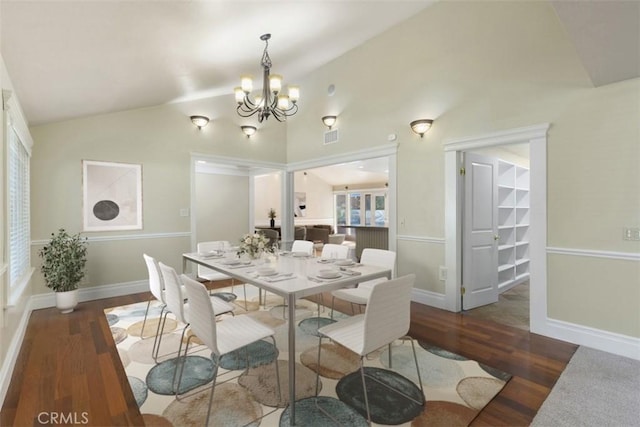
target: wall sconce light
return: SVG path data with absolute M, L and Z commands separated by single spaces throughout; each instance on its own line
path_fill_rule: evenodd
M 241 128 L 244 134 L 249 138 L 256 132 L 257 128 L 255 126 L 251 126 L 245 125 L 247 126 L 241 126 Z
M 331 130 L 337 119 L 337 116 L 327 115 L 329 116 L 326 116 L 322 117 L 322 120 L 323 124 L 329 128 L 329 130 Z
M 200 130 L 208 124 L 210 119 L 208 117 L 199 115 L 195 115 L 190 117 L 191 120 L 194 125 L 198 127 L 199 131 Z
M 430 128 L 433 122 L 433 120 L 429 119 L 418 119 L 420 120 L 415 120 L 410 123 L 411 129 L 422 138 L 423 138 L 424 133 L 426 133 Z

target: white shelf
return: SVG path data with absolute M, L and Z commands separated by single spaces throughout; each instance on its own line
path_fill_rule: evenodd
M 497 185 L 498 197 L 498 227 L 500 240 L 498 248 L 499 261 L 498 272 L 500 288 L 508 289 L 518 281 L 525 280 L 529 273 L 529 223 L 530 219 L 529 208 L 530 203 L 529 182 L 529 172 L 527 168 L 498 159 L 498 181 Z

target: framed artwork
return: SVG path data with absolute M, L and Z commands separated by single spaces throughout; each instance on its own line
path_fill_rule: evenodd
M 82 160 L 83 175 L 83 231 L 101 231 L 134 230 L 142 229 L 142 164 L 133 164 Z

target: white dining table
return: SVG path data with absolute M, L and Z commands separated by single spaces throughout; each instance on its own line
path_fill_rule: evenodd
M 296 324 L 295 319 L 296 300 L 313 295 L 346 287 L 362 282 L 381 277 L 391 278 L 392 270 L 371 265 L 357 264 L 351 267 L 341 267 L 336 264 L 338 260 L 323 260 L 319 258 L 296 256 L 299 254 L 285 253 L 278 256 L 264 257 L 260 260 L 254 260 L 247 264 L 230 265 L 231 260 L 237 259 L 235 252 L 219 256 L 210 254 L 183 253 L 183 272 L 187 272 L 187 263 L 191 262 L 202 265 L 244 282 L 285 298 L 288 304 L 288 342 L 289 356 L 288 361 L 290 416 L 290 425 L 295 425 L 295 366 L 296 362 L 295 349 Z M 328 279 L 319 277 L 320 270 L 335 270 L 339 277 Z M 258 270 L 264 268 L 273 268 L 279 275 L 263 276 L 258 274 Z

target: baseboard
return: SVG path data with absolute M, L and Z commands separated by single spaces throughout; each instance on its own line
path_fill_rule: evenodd
M 79 289 L 78 298 L 80 302 L 133 294 L 148 291 L 149 289 L 148 281 L 142 280 L 140 281 L 127 282 Z M 31 297 L 31 303 L 32 309 L 37 309 L 55 307 L 55 295 L 52 291 L 42 294 L 36 294 Z
M 554 319 L 547 319 L 545 331 L 535 332 L 549 337 L 600 350 L 610 353 L 638 360 L 640 360 L 640 338 L 637 338 L 611 332 L 601 330 Z
M 445 303 L 445 296 L 446 295 L 430 291 L 419 289 L 414 288 L 412 292 L 412 301 L 437 308 L 446 310 Z
M 20 351 L 30 316 L 32 311 L 38 309 L 53 307 L 55 306 L 55 295 L 52 291 L 48 293 L 33 295 L 29 298 L 22 316 L 18 324 L 17 330 L 10 344 L 5 358 L 0 369 L 0 403 L 3 403 L 10 383 L 14 367 Z M 137 281 L 87 288 L 81 288 L 79 292 L 79 302 L 88 301 L 111 297 L 127 295 L 148 291 L 149 289 L 148 280 Z
M 13 372 L 21 347 L 32 310 L 30 299 L 26 305 L 25 309 L 19 322 L 15 333 L 9 345 L 6 355 L 0 368 L 0 405 L 4 405 L 4 401 L 11 381 Z

